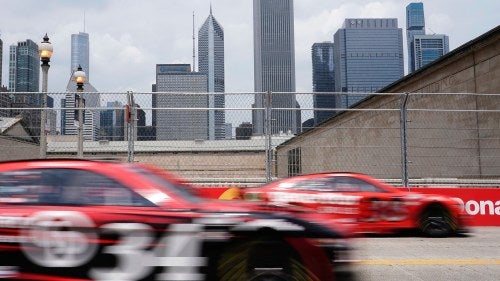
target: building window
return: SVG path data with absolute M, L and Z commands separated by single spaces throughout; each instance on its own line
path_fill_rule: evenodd
M 301 148 L 295 148 L 288 151 L 288 176 L 291 176 L 300 175 L 302 171 L 301 170 Z

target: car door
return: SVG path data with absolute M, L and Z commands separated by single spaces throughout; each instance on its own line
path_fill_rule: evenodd
M 358 211 L 356 220 L 358 224 L 358 228 L 360 232 L 366 232 L 385 233 L 396 227 L 402 221 L 407 217 L 407 211 L 401 198 L 396 194 L 394 194 L 380 187 L 373 183 L 355 177 L 343 176 L 335 177 L 335 185 L 340 194 L 356 194 L 359 198 L 357 207 Z

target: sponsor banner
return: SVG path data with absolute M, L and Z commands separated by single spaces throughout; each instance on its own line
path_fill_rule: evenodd
M 472 218 L 470 222 L 471 226 L 500 226 L 500 188 L 469 188 L 465 187 L 455 188 L 432 188 L 428 187 L 416 188 L 412 187 L 411 191 L 429 194 L 445 195 L 457 198 L 462 202 L 465 210 Z

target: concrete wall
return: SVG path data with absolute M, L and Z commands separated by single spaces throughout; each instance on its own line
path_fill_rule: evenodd
M 6 136 L 0 136 L 0 161 L 10 161 L 26 159 L 34 159 L 39 158 L 40 150 L 38 144 L 31 142 L 26 142 L 19 139 L 14 138 Z
M 159 151 L 155 153 L 134 153 L 134 162 L 148 164 L 167 170 L 185 179 L 202 184 L 211 184 L 216 185 L 220 184 L 235 183 L 252 184 L 258 182 L 262 182 L 265 178 L 265 153 L 263 149 L 262 151 L 220 152 L 207 151 L 205 152 L 171 152 Z M 110 159 L 125 162 L 127 161 L 127 154 L 124 150 L 114 153 L 109 152 L 85 153 L 84 159 Z M 75 157 L 75 153 L 69 153 L 61 152 L 57 153 L 51 152 L 49 158 L 70 158 Z

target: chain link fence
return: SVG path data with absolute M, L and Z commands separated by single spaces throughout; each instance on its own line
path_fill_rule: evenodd
M 432 184 L 449 185 L 500 185 L 500 94 L 383 93 L 379 94 L 350 93 L 99 93 L 48 93 L 46 122 L 42 122 L 41 93 L 1 93 L 0 116 L 0 138 L 1 160 L 8 161 L 17 159 L 79 157 L 79 139 L 82 143 L 81 153 L 85 159 L 111 159 L 152 164 L 171 171 L 196 183 L 219 185 L 256 185 L 275 179 L 301 174 L 334 171 L 348 171 L 365 173 L 395 184 L 414 185 Z M 82 96 L 83 123 L 79 119 L 78 94 Z M 43 134 L 47 135 L 46 153 L 41 149 L 44 145 Z

